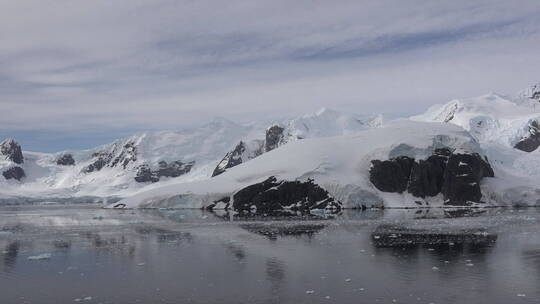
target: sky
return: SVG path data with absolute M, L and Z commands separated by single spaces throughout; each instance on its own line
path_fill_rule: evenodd
M 93 147 L 142 130 L 178 129 L 198 125 L 217 117 L 243 122 L 279 117 L 291 117 L 313 112 L 322 107 L 360 115 L 381 113 L 387 117 L 400 117 L 421 113 L 430 105 L 492 92 L 512 94 L 540 80 L 540 0 L 456 0 L 450 1 L 394 0 L 337 0 L 333 1 L 303 0 L 230 0 L 224 1 L 188 0 L 182 1 L 160 0 L 99 0 L 85 1 L 63 0 L 0 0 L 0 137 L 15 137 L 26 150 L 49 152 Z

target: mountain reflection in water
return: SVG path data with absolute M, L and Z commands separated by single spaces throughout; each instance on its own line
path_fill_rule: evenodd
M 389 247 L 417 247 L 419 246 L 433 248 L 453 248 L 469 246 L 474 247 L 492 247 L 497 240 L 497 235 L 487 232 L 487 230 L 482 228 L 446 231 L 439 229 L 419 229 L 404 227 L 393 225 L 380 225 L 371 235 L 373 243 L 376 247 L 382 248 Z
M 34 207 L 0 208 L 0 303 L 70 303 L 78 300 L 85 303 L 488 303 L 537 303 L 540 298 L 540 213 L 537 209 L 443 209 L 346 211 L 336 215 L 319 214 L 259 215 L 241 216 L 224 212 L 212 212 L 197 210 L 111 210 L 64 206 L 60 207 Z

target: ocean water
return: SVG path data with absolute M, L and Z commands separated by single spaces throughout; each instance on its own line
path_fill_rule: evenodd
M 29 206 L 0 208 L 0 303 L 302 303 L 540 303 L 540 209 L 496 209 L 448 210 L 440 209 L 347 211 L 335 216 L 293 216 L 239 217 L 223 212 L 214 213 L 197 210 L 107 210 L 94 206 Z

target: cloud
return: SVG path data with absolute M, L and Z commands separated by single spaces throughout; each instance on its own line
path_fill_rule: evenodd
M 79 132 L 98 138 L 102 133 L 123 135 L 130 130 L 153 129 L 172 129 L 201 123 L 216 115 L 242 121 L 299 114 L 312 111 L 322 106 L 361 113 L 383 113 L 392 116 L 413 114 L 434 103 L 496 91 L 512 93 L 537 80 L 540 63 L 536 54 L 540 46 L 540 2 L 527 0 L 516 2 L 499 0 L 459 1 L 335 1 L 299 0 L 249 1 L 233 0 L 222 3 L 211 1 L 127 0 L 63 1 L 22 0 L 0 3 L 0 128 L 5 134 L 63 134 Z M 31 140 L 33 136 L 27 135 L 22 140 Z

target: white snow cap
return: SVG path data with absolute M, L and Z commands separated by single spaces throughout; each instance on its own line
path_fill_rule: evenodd
M 189 183 L 181 183 L 161 187 L 138 194 L 120 202 L 130 207 L 151 207 L 196 208 L 204 207 L 242 188 L 274 176 L 279 180 L 303 180 L 311 178 L 348 207 L 356 207 L 360 204 L 394 207 L 415 207 L 414 198 L 407 193 L 383 193 L 376 189 L 369 180 L 369 170 L 372 160 L 384 160 L 399 156 L 408 156 L 417 159 L 424 159 L 430 156 L 435 149 L 446 147 L 461 152 L 482 152 L 478 144 L 465 130 L 452 124 L 417 122 L 406 120 L 401 120 L 389 123 L 379 128 L 364 129 L 353 134 L 330 137 L 323 137 L 294 141 L 228 170 L 224 173 L 213 178 Z M 433 198 L 432 206 L 442 205 L 441 197 Z
M 221 117 L 218 117 L 199 127 L 175 131 L 160 131 L 144 132 L 89 150 L 67 151 L 51 154 L 24 151 L 25 164 L 22 166 L 27 176 L 22 183 L 5 180 L 0 174 L 0 196 L 17 196 L 47 198 L 52 197 L 95 196 L 99 197 L 114 196 L 128 196 L 144 189 L 150 189 L 165 184 L 200 180 L 210 178 L 213 171 L 226 154 L 242 141 L 246 144 L 247 152 L 260 150 L 267 124 L 259 122 L 248 125 L 238 124 Z M 368 123 L 355 117 L 327 109 L 322 109 L 316 113 L 306 115 L 290 120 L 283 120 L 280 124 L 287 127 L 285 135 L 296 140 L 296 136 L 307 138 L 348 134 L 368 127 Z M 144 164 L 154 169 L 158 167 L 161 160 L 169 163 L 174 161 L 195 162 L 190 172 L 175 178 L 162 178 L 156 184 L 139 183 L 134 180 L 138 167 Z M 83 169 L 96 161 L 96 154 L 110 155 L 112 159 L 120 158 L 130 160 L 126 166 L 113 166 L 106 165 L 101 169 L 86 174 Z M 68 153 L 75 159 L 75 165 L 63 166 L 56 163 L 58 157 Z M 13 164 L 0 160 L 0 173 Z M 243 161 L 247 161 L 254 156 L 248 153 Z

